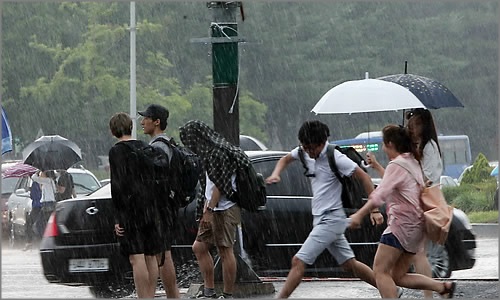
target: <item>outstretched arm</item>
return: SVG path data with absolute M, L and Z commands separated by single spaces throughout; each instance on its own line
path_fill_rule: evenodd
M 379 175 L 382 178 L 384 176 L 385 170 L 380 164 L 377 160 L 374 154 L 370 152 L 369 151 L 366 155 L 367 159 L 367 163 L 375 170 L 376 170 Z
M 269 184 L 276 183 L 281 181 L 280 175 L 283 170 L 292 162 L 294 161 L 294 159 L 289 152 L 287 155 L 282 157 L 277 163 L 272 173 L 269 177 L 266 178 L 266 183 Z
M 372 184 L 371 178 L 367 173 L 360 168 L 356 166 L 353 176 L 355 176 L 359 179 L 360 179 L 363 184 L 363 186 L 368 195 L 370 195 L 374 189 L 373 182 Z M 377 207 L 374 207 L 374 208 L 370 210 L 370 218 L 372 225 L 379 225 L 383 223 L 384 219 L 382 215 Z M 366 203 L 363 207 L 363 208 L 368 205 Z

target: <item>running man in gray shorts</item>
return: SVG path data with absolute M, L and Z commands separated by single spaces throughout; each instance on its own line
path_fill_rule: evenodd
M 310 177 L 313 194 L 311 205 L 313 217 L 313 228 L 308 237 L 300 249 L 292 259 L 292 266 L 285 283 L 277 298 L 288 298 L 300 283 L 303 277 L 306 265 L 313 264 L 319 255 L 326 249 L 330 252 L 340 266 L 371 285 L 376 287 L 373 271 L 366 265 L 356 260 L 344 233 L 347 226 L 346 216 L 342 206 L 341 198 L 342 186 L 330 168 L 326 152 L 328 142 L 329 130 L 326 125 L 318 121 L 306 121 L 300 129 L 298 136 L 309 170 L 314 170 Z M 359 166 L 340 152 L 335 149 L 335 160 L 340 173 L 344 176 L 355 176 L 361 179 L 368 194 L 373 191 L 373 185 L 368 174 L 362 170 Z M 299 159 L 299 146 L 278 161 L 272 174 L 265 180 L 269 184 L 281 181 L 280 174 L 291 162 Z M 383 222 L 383 216 L 378 212 L 373 212 L 372 217 L 372 223 L 379 224 Z

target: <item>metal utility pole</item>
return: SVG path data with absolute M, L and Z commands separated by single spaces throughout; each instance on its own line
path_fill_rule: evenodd
M 210 27 L 212 47 L 213 101 L 214 130 L 220 133 L 230 142 L 239 146 L 239 102 L 238 83 L 239 77 L 238 28 L 236 18 L 241 2 L 229 2 L 213 1 L 207 3 L 207 7 L 213 11 L 213 16 L 214 20 Z
M 130 115 L 132 119 L 133 124 L 132 133 L 132 138 L 136 140 L 137 132 L 137 119 L 136 96 L 136 30 L 135 7 L 135 2 L 131 2 L 130 5 L 130 67 Z
M 239 75 L 239 64 L 238 43 L 246 41 L 238 36 L 237 17 L 238 7 L 244 19 L 241 2 L 231 1 L 227 2 L 219 1 L 212 1 L 207 3 L 207 7 L 212 10 L 214 20 L 210 26 L 211 38 L 193 38 L 191 42 L 211 43 L 212 47 L 213 101 L 214 129 L 225 137 L 232 144 L 239 145 L 239 91 L 238 87 Z M 235 252 L 237 265 L 236 284 L 234 293 L 235 297 L 248 297 L 249 295 L 270 294 L 274 292 L 274 286 L 270 283 L 264 283 L 241 256 L 244 251 L 242 243 L 242 231 L 240 226 L 238 233 L 238 238 L 234 248 Z M 216 257 L 214 268 L 214 278 L 217 289 L 221 289 L 223 280 L 222 275 L 222 268 L 220 258 Z

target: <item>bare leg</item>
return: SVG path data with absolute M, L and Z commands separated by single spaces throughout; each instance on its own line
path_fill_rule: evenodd
M 377 288 L 376 282 L 373 271 L 366 265 L 365 264 L 358 261 L 354 258 L 351 258 L 341 265 L 345 270 L 350 271 L 357 277 L 368 283 L 376 288 Z
M 233 249 L 232 247 L 218 247 L 218 252 L 221 259 L 223 274 L 223 292 L 227 293 L 232 294 L 234 290 L 235 280 L 236 280 L 237 268 L 236 260 Z
M 426 255 L 427 251 L 426 252 L 427 247 L 424 247 L 423 251 L 420 251 L 414 256 L 413 261 L 416 273 L 424 275 L 430 278 L 432 278 L 432 270 Z M 432 291 L 428 290 L 423 290 L 424 296 L 426 298 L 433 298 L 433 294 Z M 426 238 L 425 245 L 427 245 L 427 240 Z
M 209 251 L 209 245 L 203 242 L 195 241 L 192 247 L 194 253 L 197 259 L 200 269 L 202 275 L 204 280 L 204 288 L 214 288 L 214 268 L 213 259 Z
M 160 275 L 166 294 L 167 298 L 180 298 L 179 290 L 177 285 L 176 278 L 176 273 L 174 264 L 171 255 L 171 251 L 165 251 L 165 258 L 163 266 L 160 267 Z
M 390 246 L 383 244 L 379 244 L 375 257 L 373 269 L 377 287 L 382 298 L 397 298 L 397 289 L 396 284 L 392 276 L 393 270 L 399 258 L 403 252 L 400 250 Z
M 295 256 L 292 259 L 292 265 L 285 283 L 279 294 L 276 298 L 288 298 L 291 294 L 297 287 L 300 283 L 303 277 L 305 269 L 305 263 L 303 262 Z
M 145 257 L 145 261 L 148 273 L 148 294 L 147 298 L 154 298 L 155 293 L 157 284 L 157 281 L 159 276 L 158 267 L 158 263 L 155 255 L 149 256 L 151 255 L 146 255 Z
M 379 244 L 375 258 L 374 267 L 374 272 L 378 288 L 380 293 L 383 298 L 397 298 L 396 285 L 412 289 L 431 290 L 440 293 L 444 291 L 446 287 L 451 287 L 451 283 L 444 283 L 420 274 L 411 274 L 407 272 L 414 255 L 408 253 L 404 253 L 403 251 L 384 244 Z
M 138 298 L 150 298 L 154 297 L 154 292 L 151 296 L 150 287 L 150 276 L 148 270 L 148 265 L 147 267 L 145 256 L 142 254 L 135 254 L 129 256 L 129 260 L 131 264 L 133 271 L 133 276 Z

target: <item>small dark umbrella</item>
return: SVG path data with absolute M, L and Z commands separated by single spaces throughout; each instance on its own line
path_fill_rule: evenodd
M 28 145 L 23 151 L 24 163 L 37 168 L 43 171 L 47 170 L 62 169 L 67 169 L 82 159 L 80 148 L 73 142 L 65 138 L 58 135 L 52 135 L 50 136 L 43 136 Z
M 389 75 L 377 78 L 378 79 L 396 83 L 409 89 L 423 104 L 428 109 L 437 109 L 447 107 L 465 107 L 449 89 L 437 80 L 422 76 L 407 73 L 407 62 L 405 62 L 405 73 L 401 74 Z

